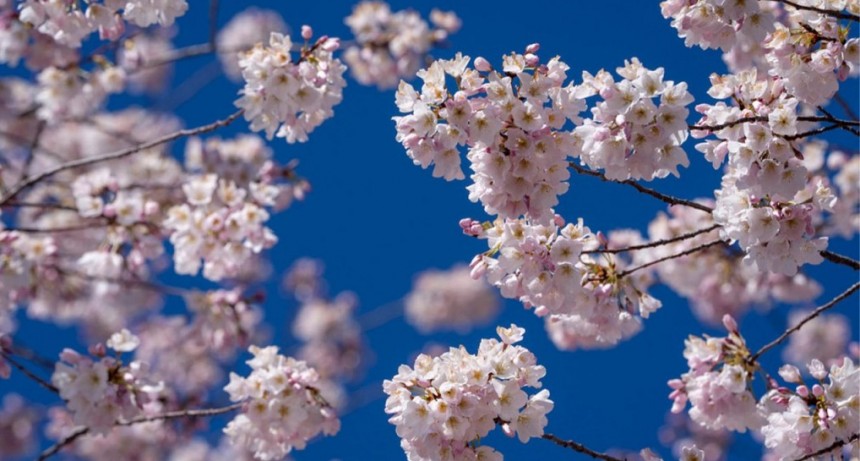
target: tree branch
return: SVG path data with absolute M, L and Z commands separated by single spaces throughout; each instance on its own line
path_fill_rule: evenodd
M 153 140 L 129 148 L 106 154 L 89 157 L 68 162 L 60 165 L 20 182 L 0 199 L 0 206 L 4 205 L 22 191 L 46 179 L 64 171 L 107 161 L 120 159 L 143 150 L 158 146 L 181 138 L 209 132 L 228 125 L 242 115 L 243 111 L 239 110 L 222 120 L 194 128 L 180 130 Z
M 637 271 L 669 260 L 689 255 L 716 245 L 725 244 L 724 240 L 717 240 L 691 248 L 681 252 L 654 260 L 624 271 L 618 274 L 616 278 L 620 279 Z
M 683 205 L 703 211 L 710 214 L 714 209 L 693 201 L 680 198 L 661 193 L 657 191 L 644 186 L 635 181 L 629 179 L 622 181 L 612 180 L 608 178 L 602 173 L 579 166 L 573 162 L 569 162 L 569 166 L 579 173 L 599 178 L 603 181 L 629 185 L 638 191 L 656 198 L 671 205 Z
M 771 0 L 791 6 L 799 10 L 804 10 L 813 11 L 824 15 L 855 22 L 860 22 L 860 17 L 852 14 L 834 10 L 824 9 L 811 6 L 800 5 L 790 0 Z
M 582 254 L 614 254 L 637 250 L 649 248 L 657 247 L 689 239 L 718 229 L 722 226 L 715 224 L 706 228 L 700 229 L 671 238 L 657 240 L 643 244 L 614 249 L 603 249 L 583 251 Z
M 139 417 L 126 421 L 116 421 L 115 426 L 129 426 L 141 423 L 187 417 L 193 417 L 212 416 L 230 412 L 241 407 L 243 403 L 239 402 L 223 407 L 208 409 L 198 409 L 174 411 L 156 415 Z M 37 460 L 42 461 L 57 453 L 63 448 L 89 432 L 89 428 L 84 426 L 76 429 L 70 434 L 42 452 Z
M 5 351 L 0 351 L 0 356 L 5 360 L 11 364 L 23 374 L 51 392 L 59 394 L 59 391 L 57 387 L 31 372 L 25 367 L 14 359 Z
M 606 461 L 626 461 L 621 459 L 592 450 L 577 442 L 570 440 L 564 440 L 550 433 L 546 433 L 540 437 L 546 440 L 548 440 L 558 445 L 589 456 L 595 459 Z
M 860 434 L 856 433 L 853 434 L 846 440 L 841 439 L 834 442 L 829 446 L 800 458 L 794 461 L 805 461 L 830 452 L 845 445 L 852 443 L 860 439 Z
M 839 302 L 850 296 L 860 288 L 860 282 L 854 284 L 842 293 L 827 303 L 817 308 L 800 321 L 797 325 L 788 329 L 777 338 L 764 346 L 748 358 L 748 362 L 753 363 L 764 353 L 777 346 L 808 322 L 827 310 L 833 307 Z
M 828 250 L 822 250 L 820 253 L 824 258 L 834 263 L 845 265 L 852 268 L 856 270 L 860 270 L 860 261 L 855 260 L 849 257 L 832 252 Z

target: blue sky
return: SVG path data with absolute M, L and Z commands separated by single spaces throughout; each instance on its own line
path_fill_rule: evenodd
M 266 318 L 273 331 L 273 343 L 284 347 L 292 343 L 287 326 L 297 306 L 276 289 L 280 274 L 299 256 L 323 259 L 331 292 L 350 290 L 358 294 L 360 314 L 399 299 L 409 291 L 415 274 L 428 268 L 447 268 L 485 250 L 485 243 L 463 236 L 456 222 L 463 217 L 487 219 L 480 206 L 467 201 L 466 182 L 446 182 L 413 165 L 395 138 L 392 116 L 397 115 L 392 92 L 361 86 L 351 78 L 334 116 L 311 134 L 309 143 L 288 146 L 281 138 L 269 142 L 279 160 L 299 159 L 299 173 L 311 182 L 313 189 L 305 201 L 274 217 L 270 224 L 281 240 L 271 252 L 275 274 L 265 306 Z M 611 350 L 564 352 L 555 349 L 544 334 L 542 322 L 515 302 L 507 302 L 496 324 L 516 323 L 528 329 L 524 343 L 548 369 L 544 383 L 556 405 L 550 415 L 547 430 L 565 438 L 572 438 L 596 450 L 653 448 L 668 454 L 656 437 L 670 404 L 666 382 L 687 370 L 681 352 L 687 334 L 720 333 L 697 324 L 686 303 L 661 286 L 652 292 L 665 303 L 662 309 L 646 321 L 643 333 Z M 390 2 L 394 10 L 411 7 L 427 16 L 433 6 L 458 12 L 464 27 L 450 38 L 451 48 L 434 52 L 437 57 L 450 57 L 457 51 L 497 63 L 502 55 L 539 41 L 542 59 L 560 55 L 578 82 L 581 71 L 613 70 L 635 55 L 649 68 L 664 67 L 667 80 L 686 81 L 697 102 L 707 102 L 708 74 L 725 71 L 718 52 L 687 48 L 662 16 L 657 2 L 632 1 L 566 2 L 534 0 L 527 2 Z M 558 210 L 570 221 L 581 216 L 592 229 L 643 228 L 665 205 L 618 184 L 604 184 L 592 178 L 574 176 Z M 405 459 L 393 426 L 387 423 L 380 386 L 377 398 L 343 417 L 341 431 L 335 438 L 319 439 L 295 459 Z M 448 334 L 421 336 L 399 317 L 366 334 L 374 356 L 356 390 L 389 378 L 429 341 L 476 350 L 480 338 L 494 336 L 494 326 L 480 328 L 467 335 Z M 302 2 L 260 1 L 253 4 L 278 10 L 294 30 L 309 23 L 317 33 L 350 38 L 343 20 L 353 8 L 350 2 Z M 204 124 L 231 114 L 239 86 L 220 76 L 177 110 L 187 126 Z M 684 145 L 692 162 L 680 177 L 651 183 L 656 189 L 686 198 L 711 197 L 720 177 L 688 142 Z M 539 439 L 525 445 L 495 433 L 486 441 L 511 459 L 574 459 L 578 455 Z M 781 333 L 787 312 L 783 306 L 765 317 L 754 313 L 741 321 L 741 329 L 754 349 Z M 178 20 L 177 47 L 206 41 L 209 2 L 193 0 L 188 14 Z M 25 325 L 19 338 L 45 355 L 53 356 L 74 337 L 68 330 L 55 335 L 54 327 Z M 817 304 L 825 302 L 858 278 L 849 268 L 826 263 L 807 271 L 825 286 Z M 200 57 L 177 64 L 174 86 L 214 58 Z M 756 444 L 746 437 L 738 439 L 731 458 L 747 458 L 757 452 Z M 222 25 L 248 2 L 223 2 L 218 20 Z M 834 240 L 830 249 L 857 257 L 857 238 L 850 242 Z M 856 328 L 858 296 L 854 295 L 837 310 L 849 316 Z M 32 388 L 19 377 L 10 382 L 0 381 L 0 393 Z M 58 401 L 39 389 L 25 394 L 47 406 Z M 224 137 L 248 130 L 241 120 L 216 134 Z M 847 100 L 857 101 L 857 80 L 845 82 Z M 780 356 L 772 351 L 764 361 L 775 370 Z M 169 277 L 171 284 L 194 284 L 194 279 Z M 216 436 L 224 421 L 215 420 L 210 435 Z M 856 146 L 856 138 L 841 137 L 837 141 Z M 233 369 L 246 372 L 244 363 Z

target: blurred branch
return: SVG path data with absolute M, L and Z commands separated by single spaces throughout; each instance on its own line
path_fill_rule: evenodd
M 141 423 L 148 422 L 181 418 L 188 417 L 202 417 L 218 415 L 230 412 L 243 406 L 241 402 L 222 407 L 209 409 L 195 409 L 174 411 L 156 415 L 139 417 L 126 421 L 119 421 L 114 424 L 117 426 L 129 426 Z M 84 426 L 76 429 L 67 436 L 42 452 L 37 460 L 42 461 L 57 453 L 63 448 L 89 432 L 89 428 Z
M 64 171 L 107 161 L 120 159 L 143 150 L 158 146 L 181 138 L 209 132 L 228 125 L 242 115 L 243 111 L 239 110 L 224 119 L 209 124 L 194 128 L 180 130 L 145 143 L 115 152 L 76 160 L 59 165 L 19 183 L 0 199 L 0 206 L 4 205 L 21 192 L 45 179 Z

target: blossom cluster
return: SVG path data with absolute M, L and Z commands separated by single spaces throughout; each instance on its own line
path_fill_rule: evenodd
M 814 106 L 825 104 L 835 93 L 841 80 L 860 72 L 860 39 L 850 36 L 837 15 L 841 13 L 858 15 L 860 8 L 854 2 L 802 1 L 794 4 L 756 1 L 728 2 L 720 0 L 668 0 L 661 3 L 663 17 L 672 18 L 672 24 L 688 46 L 698 45 L 703 48 L 720 48 L 725 52 L 724 59 L 734 72 L 756 67 L 773 77 L 800 100 Z
M 700 210 L 684 206 L 677 205 L 669 207 L 669 213 L 660 213 L 648 226 L 649 241 L 654 242 L 680 238 L 698 232 L 698 235 L 640 250 L 641 257 L 651 260 L 671 258 L 654 267 L 659 279 L 676 293 L 688 299 L 693 312 L 700 320 L 712 325 L 719 325 L 724 315 L 729 314 L 738 319 L 752 307 L 769 307 L 775 302 L 796 303 L 810 301 L 822 292 L 820 285 L 811 278 L 800 272 L 791 276 L 760 271 L 743 261 L 743 255 L 722 245 L 702 248 L 710 243 L 720 240 L 719 230 L 713 228 L 714 222 L 710 215 Z M 692 255 L 677 257 L 671 256 L 698 249 Z M 713 200 L 698 200 L 705 206 L 713 206 Z
M 148 368 L 145 363 L 134 361 L 124 365 L 120 359 L 106 356 L 104 346 L 100 344 L 94 347 L 95 358 L 87 357 L 67 348 L 60 354 L 61 362 L 57 363 L 51 381 L 67 404 L 76 424 L 87 426 L 93 432 L 104 432 L 111 428 L 119 419 L 128 419 L 138 415 L 146 404 L 155 399 L 162 388 L 162 383 L 151 383 L 147 381 Z M 107 347 L 119 353 L 132 352 L 139 344 L 140 340 L 125 329 L 110 337 L 106 343 Z
M 232 402 L 243 402 L 243 411 L 232 419 L 224 429 L 231 442 L 251 450 L 257 459 L 268 460 L 283 459 L 292 449 L 303 450 L 308 440 L 319 434 L 333 435 L 339 431 L 340 422 L 330 405 L 322 398 L 317 387 L 318 374 L 304 362 L 278 354 L 278 348 L 273 346 L 262 348 L 251 346 L 248 350 L 255 356 L 246 362 L 252 367 L 251 373 L 245 378 L 231 372 L 229 383 L 224 387 Z
M 813 185 L 808 180 L 809 171 L 795 153 L 794 136 L 802 132 L 804 123 L 798 123 L 798 100 L 778 85 L 758 79 L 756 69 L 733 75 L 712 75 L 709 95 L 721 99 L 731 97 L 742 106 L 728 106 L 721 102 L 714 105 L 701 105 L 696 108 L 703 116 L 696 126 L 715 126 L 721 129 L 693 130 L 693 137 L 703 137 L 713 132 L 718 139 L 710 139 L 695 146 L 717 167 L 728 156 L 728 169 L 723 178 L 721 188 L 716 191 L 716 205 L 713 213 L 714 221 L 722 226 L 722 235 L 738 243 L 747 254 L 746 259 L 760 270 L 793 276 L 804 263 L 819 264 L 823 259 L 819 252 L 827 248 L 827 237 L 818 237 L 812 224 L 814 214 L 832 210 L 837 198 L 821 179 Z
M 583 74 L 584 80 L 576 95 L 583 98 L 598 94 L 603 99 L 591 109 L 592 118 L 586 120 L 572 132 L 576 140 L 573 156 L 578 156 L 582 163 L 593 169 L 603 169 L 607 178 L 618 180 L 635 179 L 651 180 L 664 177 L 671 173 L 679 177 L 678 167 L 690 165 L 686 154 L 680 146 L 687 138 L 686 118 L 689 112 L 686 108 L 694 99 L 687 91 L 687 84 L 663 80 L 664 68 L 653 70 L 646 69 L 638 59 L 634 58 L 616 70 L 623 79 L 616 83 L 609 72 L 601 71 L 593 76 L 587 72 Z M 654 98 L 659 98 L 659 105 L 654 103 Z
M 109 94 L 123 92 L 127 75 L 121 67 L 109 66 L 102 69 L 98 69 L 85 75 L 78 69 L 65 70 L 54 67 L 50 67 L 42 71 L 38 76 L 38 91 L 34 100 L 39 104 L 37 114 L 40 119 L 53 123 L 62 120 L 80 118 L 90 115 L 100 108 Z
M 693 421 L 708 429 L 726 429 L 742 432 L 751 429 L 763 438 L 769 457 L 783 461 L 798 459 L 813 454 L 827 453 L 826 448 L 831 447 L 834 455 L 842 451 L 842 444 L 833 444 L 839 441 L 846 442 L 860 430 L 860 370 L 848 356 L 843 356 L 828 368 L 817 358 L 811 359 L 806 366 L 814 382 L 811 386 L 806 384 L 800 370 L 793 365 L 785 365 L 779 369 L 780 378 L 795 386 L 794 390 L 779 384 L 775 379 L 765 375 L 767 390 L 757 402 L 752 390 L 753 373 L 761 367 L 747 348 L 734 320 L 728 314 L 723 321 L 730 334 L 722 338 L 691 336 L 685 343 L 684 355 L 691 369 L 680 378 L 669 381 L 674 412 L 682 411 L 688 401 L 692 405 L 689 414 Z
M 678 379 L 669 380 L 669 385 L 673 390 L 669 397 L 673 400 L 672 412 L 677 413 L 683 411 L 688 401 L 691 406 L 689 414 L 693 421 L 709 429 L 716 430 L 725 428 L 733 431 L 744 432 L 748 429 L 758 430 L 763 422 L 757 409 L 755 396 L 751 392 L 751 382 L 754 370 L 747 361 L 750 354 L 733 318 L 727 314 L 722 320 L 730 335 L 720 338 L 690 336 L 685 342 L 684 356 L 690 369 Z
M 547 389 L 530 395 L 523 388 L 541 388 L 540 379 L 547 373 L 543 366 L 537 365 L 534 355 L 523 347 L 515 344 L 523 339 L 524 330 L 512 324 L 510 328 L 496 328 L 500 339 L 482 339 L 476 354 L 469 354 L 464 347 L 454 348 L 435 358 L 422 354 L 417 357 L 413 368 L 402 364 L 394 378 L 383 383 L 384 392 L 388 395 L 384 411 L 392 415 L 389 421 L 394 425 L 408 459 L 417 461 L 442 459 L 485 460 L 501 460 L 503 456 L 488 445 L 479 445 L 479 440 L 489 434 L 499 423 L 507 436 L 516 435 L 521 442 L 543 435 L 547 423 L 546 414 L 554 408 Z
M 27 405 L 25 401 L 20 395 L 13 393 L 8 393 L 3 397 L 0 409 L 0 448 L 0 455 L 5 459 L 12 459 L 29 454 L 35 445 L 35 436 L 38 430 L 39 412 Z
M 459 18 L 452 12 L 444 12 L 434 9 L 430 16 L 433 28 L 416 12 L 409 10 L 392 12 L 388 4 L 378 1 L 362 1 L 355 6 L 352 13 L 345 20 L 355 38 L 355 42 L 344 50 L 343 59 L 347 64 L 353 77 L 364 85 L 376 85 L 381 89 L 397 86 L 400 78 L 411 79 L 423 64 L 431 48 L 438 43 L 444 42 L 448 35 L 456 32 L 462 26 Z
M 472 276 L 486 275 L 488 282 L 500 288 L 503 297 L 521 300 L 527 308 L 534 308 L 536 315 L 546 318 L 546 326 L 551 338 L 557 347 L 564 349 L 610 347 L 638 332 L 641 326 L 641 318 L 646 318 L 661 306 L 661 302 L 646 292 L 654 279 L 648 271 L 624 272 L 633 267 L 635 261 L 598 251 L 607 244 L 614 249 L 641 243 L 639 234 L 617 233 L 610 237 L 610 241 L 602 241 L 581 221 L 566 224 L 559 215 L 550 222 L 545 224 L 525 219 L 498 220 L 485 229 L 477 225 L 478 236 L 487 239 L 490 251 L 475 257 L 472 262 Z
M 268 140 L 275 135 L 283 137 L 290 143 L 306 141 L 308 134 L 333 114 L 333 107 L 341 102 L 343 89 L 346 83 L 342 76 L 346 68 L 333 54 L 339 47 L 339 39 L 322 36 L 312 44 L 306 43 L 301 49 L 299 59 L 293 62 L 291 55 L 293 43 L 289 36 L 274 32 L 270 34 L 268 47 L 258 44 L 241 56 L 239 63 L 245 84 L 234 104 L 243 110 L 245 119 L 251 122 L 250 127 L 252 131 L 265 131 Z M 310 40 L 312 33 L 308 26 L 303 26 L 303 39 Z
M 472 278 L 468 266 L 458 265 L 446 270 L 429 270 L 421 273 L 415 278 L 412 291 L 407 295 L 404 302 L 406 320 L 420 331 L 425 333 L 436 330 L 452 329 L 464 333 L 476 325 L 488 322 L 499 312 L 499 300 L 486 283 Z
M 19 17 L 22 22 L 35 28 L 38 32 L 48 36 L 60 44 L 73 48 L 79 48 L 83 40 L 97 30 L 102 39 L 117 40 L 125 30 L 124 19 L 141 27 L 146 27 L 156 23 L 165 26 L 171 26 L 175 19 L 185 14 L 188 8 L 187 0 L 107 0 L 103 2 L 87 2 L 86 10 L 79 9 L 77 2 L 53 0 L 27 0 L 20 5 Z M 122 16 L 118 14 L 122 9 Z
M 471 58 L 458 54 L 454 59 L 434 61 L 429 67 L 417 72 L 423 83 L 419 91 L 402 81 L 396 93 L 397 106 L 404 116 L 395 117 L 398 139 L 416 165 L 426 168 L 434 164 L 433 176 L 449 180 L 464 179 L 458 146 L 467 146 L 473 184 L 468 186 L 470 200 L 482 203 L 487 214 L 515 218 L 525 214 L 537 218 L 551 218 L 550 209 L 558 203 L 557 197 L 568 190 L 567 156 L 573 149 L 573 135 L 564 128 L 568 121 L 579 121 L 577 114 L 586 107 L 572 84 L 563 87 L 568 66 L 556 56 L 543 65 L 536 54 L 540 46 L 533 44 L 528 47 L 525 55 L 514 53 L 504 56 L 502 71 L 493 70 L 487 59 L 477 58 L 473 68 L 468 67 Z M 456 89 L 449 90 L 446 81 L 449 76 L 456 80 Z
M 761 428 L 765 446 L 778 460 L 792 460 L 821 451 L 837 441 L 847 441 L 860 431 L 860 370 L 850 358 L 845 358 L 828 369 L 820 360 L 814 359 L 807 366 L 814 384 L 808 385 L 801 376 L 799 369 L 791 365 L 782 366 L 779 371 L 780 376 L 789 383 L 795 385 L 793 390 L 782 386 L 769 390 L 762 398 L 759 404 L 760 410 L 766 417 L 766 422 Z M 838 456 L 842 448 L 835 448 L 831 453 Z
M 265 224 L 270 214 L 262 207 L 274 205 L 278 189 L 264 184 L 251 183 L 246 190 L 232 181 L 221 179 L 215 174 L 210 173 L 192 177 L 182 186 L 188 202 L 170 208 L 163 226 L 171 232 L 170 239 L 175 248 L 174 257 L 176 273 L 193 275 L 199 272 L 202 260 L 204 277 L 216 281 L 237 274 L 252 256 L 276 244 L 277 238 Z

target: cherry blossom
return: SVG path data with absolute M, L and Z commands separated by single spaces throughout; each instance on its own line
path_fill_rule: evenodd
M 232 443 L 242 446 L 253 451 L 257 459 L 268 460 L 281 459 L 294 449 L 303 450 L 309 439 L 319 434 L 333 435 L 339 431 L 340 422 L 330 405 L 323 399 L 316 386 L 319 378 L 316 372 L 304 362 L 278 354 L 278 348 L 273 346 L 262 348 L 252 346 L 248 349 L 254 356 L 248 363 L 253 371 L 245 378 L 231 372 L 229 384 L 225 388 L 233 402 L 243 402 L 243 411 L 229 422 L 224 431 Z
M 340 103 L 345 82 L 342 75 L 346 68 L 332 53 L 339 48 L 339 40 L 323 36 L 312 44 L 308 43 L 301 49 L 299 59 L 294 62 L 291 57 L 292 42 L 288 36 L 275 32 L 270 35 L 268 47 L 258 44 L 252 49 L 244 53 L 239 62 L 245 84 L 235 105 L 244 110 L 245 119 L 251 122 L 250 129 L 254 131 L 264 130 L 268 140 L 274 136 L 283 137 L 290 143 L 306 141 L 308 134 L 333 114 L 333 107 Z
M 490 459 L 501 460 L 502 456 L 490 446 L 478 442 L 500 424 L 504 433 L 512 438 L 515 434 L 523 444 L 531 438 L 542 436 L 547 422 L 546 415 L 554 405 L 545 389 L 530 395 L 523 388 L 541 388 L 540 379 L 547 373 L 543 366 L 537 365 L 535 357 L 525 348 L 515 344 L 522 341 L 524 330 L 512 324 L 510 328 L 496 328 L 501 341 L 494 339 L 482 339 L 476 354 L 469 354 L 464 347 L 454 348 L 434 358 L 423 354 L 416 358 L 414 368 L 402 364 L 394 378 L 382 384 L 387 397 L 385 412 L 394 416 L 388 420 L 397 427 L 397 435 L 402 438 L 401 444 L 409 459 L 419 460 L 442 459 Z

